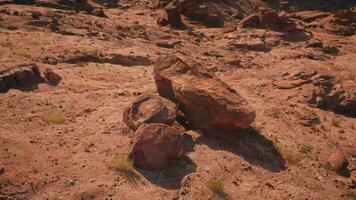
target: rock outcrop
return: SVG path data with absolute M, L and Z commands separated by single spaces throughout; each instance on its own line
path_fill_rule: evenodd
M 255 111 L 244 98 L 239 95 L 236 91 L 215 76 L 205 68 L 201 66 L 190 66 L 179 58 L 175 56 L 159 57 L 154 67 L 154 76 L 157 89 L 160 95 L 177 103 L 189 122 L 196 128 L 208 132 L 233 130 L 240 128 L 247 128 L 255 120 Z

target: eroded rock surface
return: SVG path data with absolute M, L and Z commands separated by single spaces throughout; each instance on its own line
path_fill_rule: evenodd
M 130 158 L 133 159 L 134 164 L 139 167 L 144 169 L 151 170 L 159 170 L 164 168 L 167 164 L 169 158 L 180 158 L 183 154 L 183 138 L 182 134 L 176 129 L 170 126 L 163 124 L 155 123 L 150 124 L 143 124 L 135 133 L 135 138 L 133 142 L 133 147 L 130 154 Z
M 209 132 L 216 130 L 226 130 L 240 128 L 246 128 L 255 120 L 255 111 L 244 98 L 239 95 L 236 91 L 215 76 L 205 68 L 201 66 L 190 66 L 179 58 L 175 56 L 159 57 L 154 67 L 154 74 L 157 90 L 160 95 L 173 101 L 178 103 L 180 108 L 186 116 L 188 121 L 196 128 Z
M 153 95 L 141 95 L 130 104 L 125 110 L 123 116 L 124 121 L 131 129 L 136 130 L 144 123 L 161 123 L 169 125 L 173 125 L 176 119 L 177 114 L 176 105 L 170 101 L 162 97 Z

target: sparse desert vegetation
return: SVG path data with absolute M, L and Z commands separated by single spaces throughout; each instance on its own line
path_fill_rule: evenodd
M 117 154 L 111 162 L 109 166 L 113 169 L 118 170 L 116 171 L 128 172 L 132 172 L 134 170 L 133 161 L 129 159 L 126 155 L 122 154 Z
M 48 109 L 43 113 L 43 116 L 42 116 L 44 120 L 51 123 L 62 124 L 66 122 L 66 116 L 64 112 L 61 109 L 53 107 Z
M 207 182 L 207 187 L 213 192 L 219 194 L 224 193 L 224 184 L 223 180 L 219 179 L 215 177 L 210 179 Z
M 67 0 L 63 1 L 35 0 L 0 0 L 0 200 L 19 199 L 63 199 L 162 200 L 249 199 L 298 200 L 303 199 L 354 200 L 356 155 L 356 95 L 356 39 L 356 4 L 351 0 L 306 1 L 300 0 L 102 0 Z
M 19 57 L 30 58 L 31 58 L 31 54 L 27 51 L 23 49 L 18 49 L 14 51 L 14 54 Z

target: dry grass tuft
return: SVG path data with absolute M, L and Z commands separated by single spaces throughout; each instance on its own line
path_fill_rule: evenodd
M 309 146 L 304 144 L 300 147 L 299 151 L 300 153 L 307 154 L 311 151 L 312 148 Z
M 27 53 L 27 51 L 23 49 L 18 49 L 14 51 L 14 54 L 19 57 L 31 58 L 31 55 Z
M 57 108 L 52 108 L 48 110 L 43 114 L 43 119 L 49 122 L 54 123 L 61 124 L 65 122 L 66 121 L 66 117 L 63 111 Z
M 296 153 L 289 151 L 285 151 L 282 153 L 282 157 L 286 160 L 288 164 L 293 165 L 297 165 L 302 158 L 303 157 L 302 154 L 298 153 Z
M 220 194 L 224 193 L 224 184 L 222 180 L 220 179 L 215 178 L 211 178 L 209 181 L 208 179 L 207 186 L 211 191 L 215 193 Z
M 112 168 L 119 171 L 128 172 L 132 172 L 134 170 L 133 161 L 126 156 L 122 154 L 118 154 L 112 161 L 110 164 L 110 168 Z

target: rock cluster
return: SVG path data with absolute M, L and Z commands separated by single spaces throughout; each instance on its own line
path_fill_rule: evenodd
M 175 123 L 177 115 L 177 110 L 175 104 L 172 102 L 159 96 L 143 94 L 133 101 L 125 110 L 123 114 L 123 120 L 132 130 L 136 131 L 134 136 L 132 149 L 129 156 L 138 167 L 150 170 L 158 170 L 164 168 L 167 164 L 168 159 L 173 157 L 178 158 L 183 155 L 183 131 L 176 127 L 174 123 Z
M 296 24 L 290 20 L 287 14 L 283 12 L 279 13 L 279 15 L 276 11 L 269 9 L 261 9 L 259 13 L 255 13 L 248 16 L 243 19 L 240 23 L 243 28 L 250 27 L 272 28 L 295 29 L 296 25 Z
M 203 24 L 208 27 L 222 27 L 224 24 L 224 18 L 219 11 L 210 8 L 206 2 L 202 2 L 197 0 L 174 0 L 169 3 L 165 6 L 165 10 L 167 14 L 168 23 L 174 27 L 182 27 L 183 25 L 181 18 L 181 15 L 183 15 L 191 20 L 197 21 Z
M 153 170 L 161 169 L 165 167 L 169 158 L 180 158 L 183 154 L 183 135 L 184 129 L 178 127 L 176 122 L 177 114 L 177 104 L 192 127 L 199 129 L 205 132 L 221 133 L 249 127 L 255 118 L 255 110 L 233 89 L 215 76 L 205 68 L 201 66 L 190 66 L 179 58 L 175 56 L 160 57 L 156 62 L 154 68 L 154 77 L 157 89 L 160 96 L 148 95 L 141 95 L 130 104 L 125 110 L 123 116 L 123 120 L 135 133 L 132 147 L 130 157 L 136 165 L 144 169 Z

